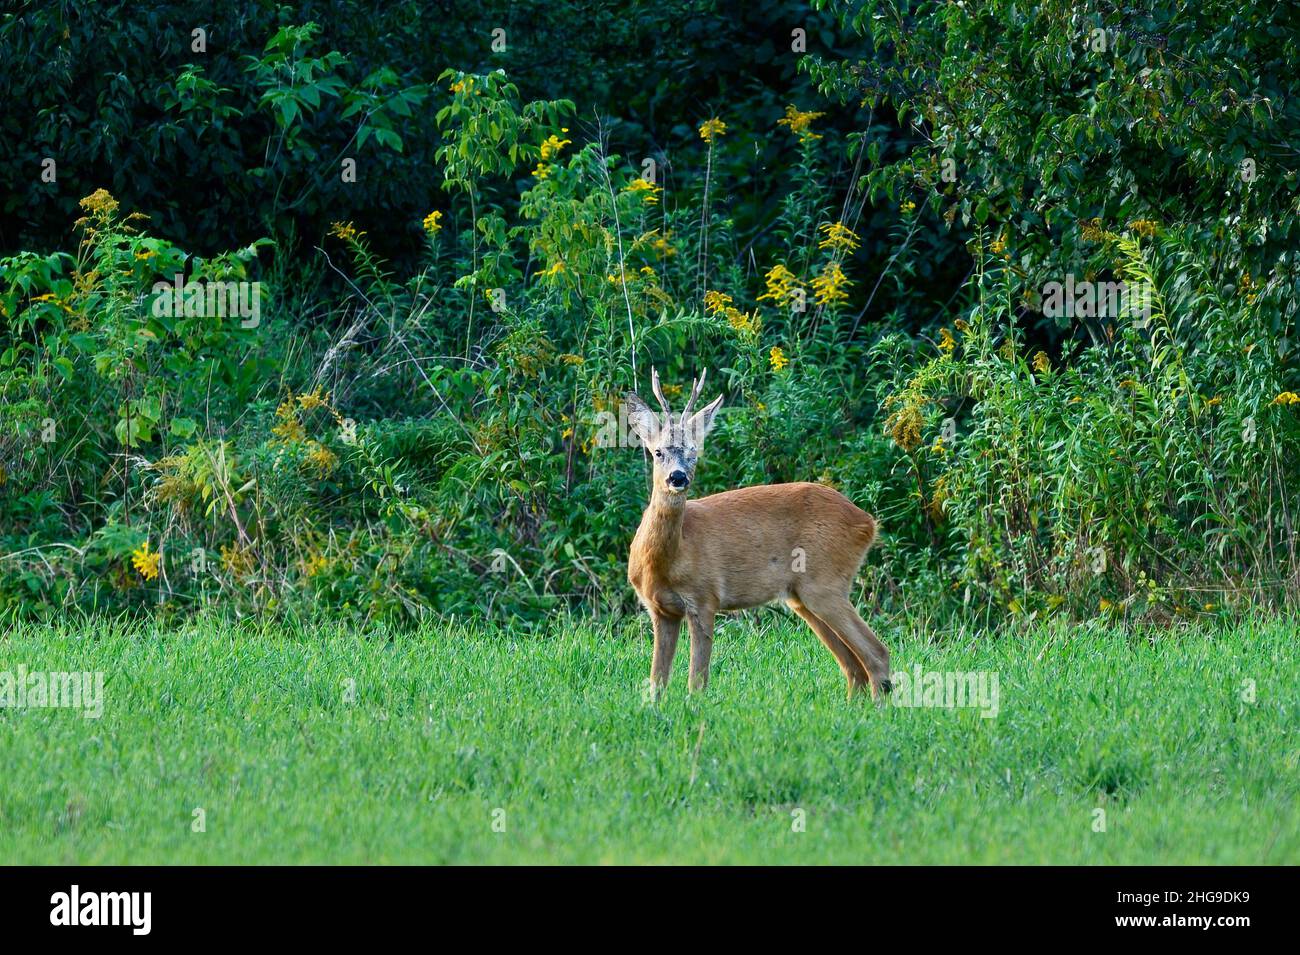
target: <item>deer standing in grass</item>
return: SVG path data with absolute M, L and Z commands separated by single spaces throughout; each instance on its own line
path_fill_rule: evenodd
M 804 620 L 835 657 L 847 681 L 849 696 L 866 684 L 876 697 L 890 690 L 889 653 L 849 600 L 850 587 L 876 535 L 876 520 L 834 489 L 809 482 L 746 487 L 694 500 L 686 499 L 701 449 L 723 396 L 691 413 L 708 369 L 696 381 L 680 416 L 674 416 L 662 393 L 657 372 L 652 370 L 652 390 L 664 412 L 661 417 L 634 393 L 627 394 L 628 422 L 653 457 L 653 490 L 630 550 L 628 577 L 653 622 L 654 643 L 651 679 L 654 693 L 667 685 L 683 619 L 689 627 L 691 650 L 688 686 L 691 691 L 703 690 L 707 684 L 715 614 L 782 600 Z

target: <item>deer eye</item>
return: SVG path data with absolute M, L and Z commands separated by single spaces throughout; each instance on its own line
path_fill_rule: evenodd
M 654 455 L 656 459 L 662 459 L 662 452 L 659 448 L 654 450 Z

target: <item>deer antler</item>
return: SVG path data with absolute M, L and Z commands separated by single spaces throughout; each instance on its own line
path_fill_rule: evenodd
M 692 390 L 690 396 L 683 409 L 682 415 L 684 417 L 690 413 L 697 398 L 705 382 L 707 375 L 707 368 L 703 369 L 698 381 L 693 381 Z
M 658 374 L 656 369 L 652 367 L 652 392 L 657 399 L 669 421 L 671 424 L 671 409 L 663 394 Z

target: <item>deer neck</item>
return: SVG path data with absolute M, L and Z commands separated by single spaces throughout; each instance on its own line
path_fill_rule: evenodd
M 649 505 L 644 513 L 639 534 L 641 548 L 645 561 L 657 569 L 667 568 L 675 561 L 681 544 L 681 532 L 686 503 L 685 495 L 671 495 L 656 488 L 652 495 Z

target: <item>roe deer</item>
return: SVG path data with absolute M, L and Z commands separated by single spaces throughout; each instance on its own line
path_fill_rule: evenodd
M 850 699 L 858 688 L 869 683 L 874 697 L 890 691 L 889 653 L 849 600 L 850 587 L 876 534 L 876 520 L 834 489 L 809 482 L 746 487 L 694 500 L 686 499 L 703 441 L 723 400 L 722 396 L 691 414 L 708 370 L 696 382 L 680 416 L 674 417 L 662 393 L 657 372 L 652 370 L 652 390 L 663 410 L 662 418 L 634 393 L 627 393 L 628 422 L 653 457 L 653 490 L 629 553 L 628 578 L 653 622 L 652 693 L 666 687 L 683 619 L 689 626 L 691 651 L 688 685 L 691 691 L 703 690 L 707 683 L 715 614 L 782 600 L 804 620 L 835 657 L 847 681 Z

